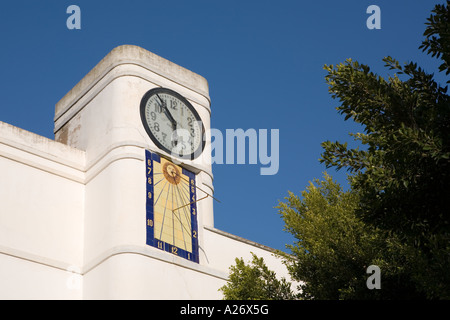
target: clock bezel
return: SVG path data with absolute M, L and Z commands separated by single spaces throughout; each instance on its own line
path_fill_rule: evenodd
M 172 156 L 182 159 L 194 160 L 203 152 L 206 142 L 204 138 L 205 130 L 203 122 L 200 116 L 196 110 L 192 105 L 187 99 L 177 92 L 171 89 L 162 87 L 158 87 L 149 90 L 144 94 L 141 100 L 140 107 L 140 112 L 141 120 L 145 130 L 152 141 L 156 146 Z M 201 124 L 201 142 L 199 146 L 196 150 L 190 154 L 183 155 L 177 154 L 173 152 L 169 149 L 164 146 L 153 134 L 150 129 L 149 125 L 146 118 L 145 111 L 147 103 L 150 97 L 158 93 L 162 93 L 171 95 L 178 99 L 188 107 L 193 114 L 195 118 L 195 120 Z

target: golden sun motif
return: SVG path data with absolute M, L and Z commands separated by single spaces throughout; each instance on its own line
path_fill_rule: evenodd
M 164 175 L 164 176 L 168 182 L 174 185 L 178 185 L 180 182 L 181 181 L 179 169 L 174 165 L 168 162 L 164 163 L 162 170 Z

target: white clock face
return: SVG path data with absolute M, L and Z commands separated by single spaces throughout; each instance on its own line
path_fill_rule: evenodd
M 198 114 L 190 103 L 183 97 L 177 93 L 171 90 L 163 88 L 157 88 L 149 91 L 145 94 L 141 102 L 141 115 L 144 126 L 148 134 L 158 147 L 174 156 L 182 158 L 193 159 L 201 153 L 204 145 L 203 136 L 203 126 Z

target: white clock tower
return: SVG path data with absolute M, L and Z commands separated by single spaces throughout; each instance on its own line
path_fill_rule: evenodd
M 0 204 L 0 299 L 222 299 L 218 289 L 226 283 L 229 267 L 236 257 L 251 258 L 251 251 L 263 257 L 270 268 L 286 277 L 286 269 L 269 248 L 214 228 L 213 201 L 214 193 L 209 130 L 211 114 L 211 104 L 207 82 L 203 77 L 139 47 L 124 45 L 113 50 L 55 105 L 55 142 L 0 121 Z M 177 158 L 163 145 L 165 136 L 157 134 L 163 125 L 192 129 L 192 138 L 197 138 L 198 130 L 191 126 L 185 112 L 195 116 L 206 132 L 201 154 L 191 158 Z M 147 118 L 142 110 L 143 99 L 148 92 L 160 92 L 149 100 Z

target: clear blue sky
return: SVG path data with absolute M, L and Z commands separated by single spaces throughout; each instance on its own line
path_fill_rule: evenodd
M 373 71 L 386 76 L 381 59 L 389 54 L 401 62 L 414 60 L 430 72 L 437 72 L 438 62 L 418 50 L 427 18 L 435 4 L 445 2 L 432 0 L 388 1 L 383 0 L 309 1 L 189 0 L 169 1 L 131 0 L 127 1 L 44 0 L 40 1 L 3 1 L 0 11 L 0 35 L 1 39 L 0 62 L 0 120 L 49 138 L 53 138 L 54 105 L 115 46 L 126 44 L 137 45 L 204 76 L 209 82 L 212 105 L 212 126 L 223 131 L 227 129 L 280 129 L 280 168 L 275 176 L 260 176 L 260 165 L 213 165 L 215 196 L 222 201 L 215 204 L 215 227 L 277 249 L 292 241 L 291 236 L 283 231 L 283 223 L 274 207 L 291 191 L 299 194 L 312 179 L 321 177 L 326 168 L 318 162 L 322 150 L 320 143 L 326 140 L 351 141 L 348 133 L 359 129 L 335 111 L 338 101 L 331 100 L 325 80 L 324 64 L 337 64 L 350 57 L 370 66 Z M 81 7 L 81 30 L 68 30 L 66 9 L 71 3 Z M 373 4 L 381 7 L 381 30 L 368 30 L 366 8 Z M 346 186 L 346 173 L 330 169 L 329 173 Z

